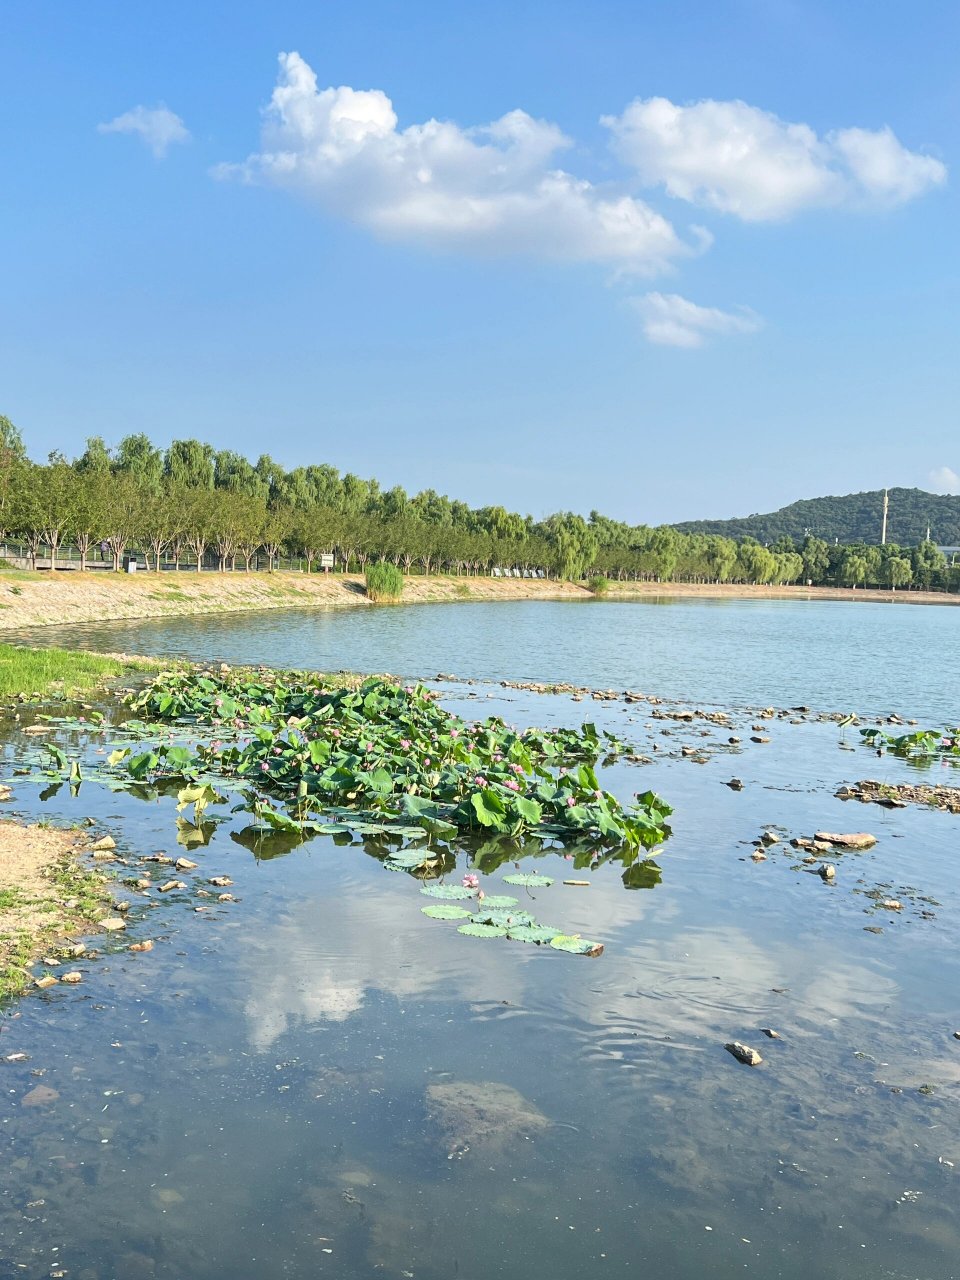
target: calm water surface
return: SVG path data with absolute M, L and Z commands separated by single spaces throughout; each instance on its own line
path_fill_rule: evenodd
M 960 673 L 960 607 L 816 601 L 697 600 L 665 598 L 624 603 L 607 601 L 474 603 L 380 607 L 321 612 L 292 610 L 46 628 L 20 633 L 26 641 L 141 652 L 329 670 L 390 670 L 403 675 L 426 675 L 442 671 L 472 678 L 566 681 L 597 687 L 634 688 L 664 697 L 733 705 L 808 704 L 818 708 L 886 714 L 893 710 L 944 719 L 956 714 Z
M 696 1280 L 705 1277 L 947 1280 L 959 1273 L 960 1073 L 958 818 L 945 813 L 852 806 L 833 798 L 842 781 L 916 777 L 906 764 L 859 747 L 855 730 L 778 718 L 762 721 L 765 744 L 750 743 L 754 715 L 733 711 L 729 727 L 655 719 L 648 704 L 600 704 L 466 686 L 443 686 L 448 705 L 467 717 L 498 712 L 519 723 L 573 723 L 587 715 L 632 739 L 651 764 L 610 766 L 603 781 L 624 798 L 653 786 L 675 805 L 674 835 L 658 858 L 661 882 L 628 891 L 616 863 L 589 874 L 589 888 L 564 887 L 571 866 L 558 854 L 517 859 L 556 878 L 531 907 L 539 919 L 606 944 L 597 961 L 456 933 L 456 924 L 424 918 L 416 880 L 385 871 L 372 850 L 319 838 L 284 856 L 258 860 L 221 826 L 179 895 L 135 897 L 128 936 L 157 939 L 149 955 L 121 949 L 84 964 L 85 983 L 36 995 L 1 1010 L 0 1057 L 26 1051 L 29 1062 L 0 1062 L 0 1276 L 178 1280 L 350 1277 L 572 1280 L 591 1274 Z M 724 703 L 899 708 L 949 720 L 956 688 L 951 609 L 750 606 L 477 606 L 186 621 L 81 631 L 92 644 L 285 664 L 561 678 Z M 36 786 L 12 776 L 27 742 L 11 731 L 0 766 L 22 815 L 72 823 L 90 814 L 112 832 L 137 875 L 139 854 L 177 852 L 173 800 L 145 802 L 89 786 L 39 802 Z M 428 1088 L 441 1082 L 468 1106 L 492 1084 L 511 1086 L 549 1125 L 515 1117 L 498 1139 L 462 1150 L 429 1116 Z M 751 841 L 773 825 L 786 837 L 819 829 L 874 831 L 880 842 L 870 853 L 839 856 L 835 887 L 810 874 L 785 842 L 754 864 Z M 766 1060 L 757 1070 L 738 1065 L 722 1046 L 736 1037 L 758 1047 Z M 851 677 L 861 661 L 883 664 L 850 689 L 827 663 L 830 646 Z M 196 897 L 217 874 L 232 877 L 232 904 Z M 95 754 L 111 738 L 59 733 L 63 747 Z M 44 1106 L 22 1105 L 38 1084 L 57 1092 Z M 928 628 L 909 661 L 903 649 L 914 628 Z M 922 674 L 935 647 L 942 681 Z M 900 914 L 878 908 L 878 896 L 902 900 Z M 495 892 L 510 864 L 482 877 Z

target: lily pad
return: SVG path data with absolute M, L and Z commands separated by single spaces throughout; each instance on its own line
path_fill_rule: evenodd
M 485 903 L 483 908 L 476 911 L 471 918 L 478 923 L 487 923 L 508 928 L 513 926 L 530 925 L 535 923 L 534 919 L 529 913 L 522 911 L 494 910 L 490 911 L 486 910 Z
M 501 937 L 506 936 L 507 932 L 506 928 L 499 925 L 479 923 L 472 920 L 458 927 L 458 932 L 467 936 L 476 937 Z
M 439 903 L 421 908 L 422 913 L 434 919 L 466 919 L 470 917 L 470 912 L 462 907 L 452 904 Z
M 518 899 L 508 895 L 484 895 L 482 902 L 484 909 L 508 909 L 518 905 Z
M 537 924 L 529 925 L 512 925 L 508 928 L 507 935 L 510 939 L 524 942 L 542 944 L 551 942 L 555 937 L 559 936 L 559 930 L 554 927 Z
M 434 884 L 420 888 L 421 894 L 434 898 L 451 901 L 460 901 L 472 898 L 476 891 L 460 885 Z
M 398 852 L 390 855 L 389 860 L 392 865 L 391 869 L 411 869 L 419 866 L 426 861 L 427 855 L 422 853 Z
M 523 874 L 517 873 L 503 877 L 504 883 L 517 886 L 532 887 L 550 887 L 553 883 L 553 879 L 549 877 L 535 874 Z
M 582 954 L 592 956 L 599 956 L 603 951 L 603 944 L 584 939 L 578 935 L 564 935 L 560 934 L 551 939 L 550 946 L 558 950 L 576 954 Z

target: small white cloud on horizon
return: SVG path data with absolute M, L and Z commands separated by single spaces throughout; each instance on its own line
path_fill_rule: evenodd
M 762 319 L 748 308 L 741 308 L 734 312 L 698 305 L 679 295 L 654 292 L 628 300 L 640 316 L 645 337 L 655 344 L 691 349 L 701 347 L 707 337 L 734 334 L 746 334 L 758 331 L 762 326 Z
M 951 468 L 945 465 L 930 471 L 928 481 L 932 491 L 952 495 L 960 495 L 960 474 Z
M 108 122 L 99 124 L 97 128 L 101 134 L 117 133 L 138 135 L 151 150 L 155 158 L 162 160 L 171 144 L 187 142 L 191 136 L 182 119 L 164 105 L 152 108 L 139 105 Z
M 515 110 L 488 124 L 470 128 L 434 119 L 401 129 L 392 102 L 382 90 L 357 90 L 347 86 L 319 88 L 314 71 L 298 53 L 281 53 L 279 78 L 264 116 L 260 149 L 242 164 L 219 164 L 213 174 L 292 190 L 384 238 L 490 255 L 523 253 L 547 260 L 601 264 L 621 272 L 648 275 L 667 269 L 676 259 L 700 251 L 700 244 L 685 245 L 668 220 L 640 200 L 620 192 L 604 190 L 557 167 L 556 156 L 573 145 L 557 125 Z
M 785 122 L 775 115 L 741 101 L 702 100 L 682 107 L 663 97 L 635 100 L 618 116 L 603 116 L 602 123 L 611 131 L 613 150 L 648 186 L 662 185 L 669 195 L 751 221 L 782 220 L 808 208 L 883 208 L 905 203 L 946 182 L 947 168 L 939 159 L 906 149 L 887 125 L 877 130 L 844 127 L 821 136 L 807 124 Z

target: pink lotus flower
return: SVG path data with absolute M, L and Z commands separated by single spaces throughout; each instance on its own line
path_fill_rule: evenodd
M 568 807 L 574 807 L 576 803 L 575 797 L 569 795 L 566 799 L 566 803 Z
M 402 739 L 400 744 L 403 749 L 408 749 L 411 745 L 411 740 L 407 739 Z
M 471 889 L 477 889 L 479 886 L 479 878 L 476 874 L 468 873 L 463 876 L 462 883 L 464 887 Z
M 453 738 L 457 738 L 459 735 L 459 730 L 455 728 L 451 730 L 450 735 Z
M 518 792 L 520 790 L 520 786 L 518 782 L 512 779 L 506 779 L 503 784 L 506 788 L 514 792 Z
M 474 780 L 474 784 L 478 787 L 482 788 L 486 788 L 488 784 L 486 779 L 478 774 Z
M 430 757 L 425 757 L 424 760 L 424 765 L 428 767 L 430 766 L 431 762 L 431 761 Z

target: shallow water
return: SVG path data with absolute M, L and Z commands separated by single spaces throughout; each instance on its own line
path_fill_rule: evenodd
M 289 610 L 42 628 L 17 634 L 27 642 L 255 663 L 326 670 L 387 670 L 416 677 L 443 671 L 470 678 L 564 681 L 596 687 L 632 688 L 665 697 L 728 705 L 809 704 L 819 709 L 930 716 L 939 723 L 957 714 L 956 692 L 960 684 L 960 607 L 833 601 L 663 598 L 624 603 L 609 601 L 528 601 L 399 606 L 328 611 Z
M 557 878 L 535 894 L 537 918 L 605 943 L 596 961 L 497 939 L 463 938 L 453 923 L 424 918 L 416 880 L 386 871 L 365 849 L 320 837 L 282 857 L 258 861 L 221 826 L 178 899 L 137 897 L 128 934 L 158 939 L 146 956 L 118 950 L 82 967 L 84 984 L 27 997 L 0 1016 L 0 1053 L 29 1052 L 29 1063 L 0 1063 L 0 1275 L 95 1280 L 350 1277 L 578 1278 L 589 1273 L 667 1277 L 946 1278 L 957 1273 L 960 1049 L 957 847 L 960 817 L 915 809 L 891 811 L 834 799 L 837 785 L 863 777 L 916 778 L 915 769 L 857 746 L 857 731 L 819 722 L 762 721 L 769 744 L 750 743 L 752 716 L 734 713 L 731 728 L 656 720 L 647 704 L 603 704 L 466 686 L 442 686 L 448 706 L 467 716 L 498 712 L 519 723 L 572 723 L 587 716 L 634 740 L 652 764 L 611 766 L 603 781 L 623 797 L 653 786 L 675 806 L 674 835 L 657 859 L 663 878 L 654 888 L 627 891 L 616 863 L 589 874 L 589 889 L 561 885 L 571 868 L 559 854 L 519 861 Z M 10 777 L 19 741 L 11 737 L 0 773 L 15 784 L 18 811 L 71 823 L 90 813 L 115 835 L 127 858 L 162 849 L 176 855 L 173 800 L 146 803 L 89 786 L 39 804 L 35 788 Z M 551 1124 L 463 1152 L 427 1119 L 426 1089 L 434 1081 L 455 1081 L 468 1101 L 489 1081 L 516 1088 Z M 867 853 L 840 855 L 835 887 L 810 874 L 784 842 L 754 864 L 751 841 L 772 825 L 786 837 L 819 829 L 874 831 L 880 843 Z M 766 1061 L 756 1070 L 737 1064 L 722 1046 L 736 1037 L 760 1049 Z M 196 898 L 205 879 L 229 874 L 235 903 Z M 543 668 L 497 670 L 476 644 L 468 673 L 549 675 Z M 351 656 L 331 665 L 405 667 L 381 636 L 378 662 Z M 21 1098 L 40 1083 L 60 1094 L 49 1106 L 23 1107 Z M 751 685 L 743 700 L 817 703 L 811 693 L 766 699 Z M 247 659 L 237 631 L 212 653 Z M 305 663 L 278 650 L 276 614 L 273 645 L 256 657 Z M 875 891 L 903 901 L 901 914 L 877 908 Z M 323 624 L 359 625 L 358 615 L 324 615 Z M 459 668 L 430 649 L 429 668 Z M 482 878 L 492 892 L 511 864 Z M 415 610 L 365 612 L 392 621 Z M 746 785 L 740 793 L 721 785 L 735 773 Z M 630 686 L 595 673 L 584 682 Z M 693 744 L 706 763 L 680 753 Z

